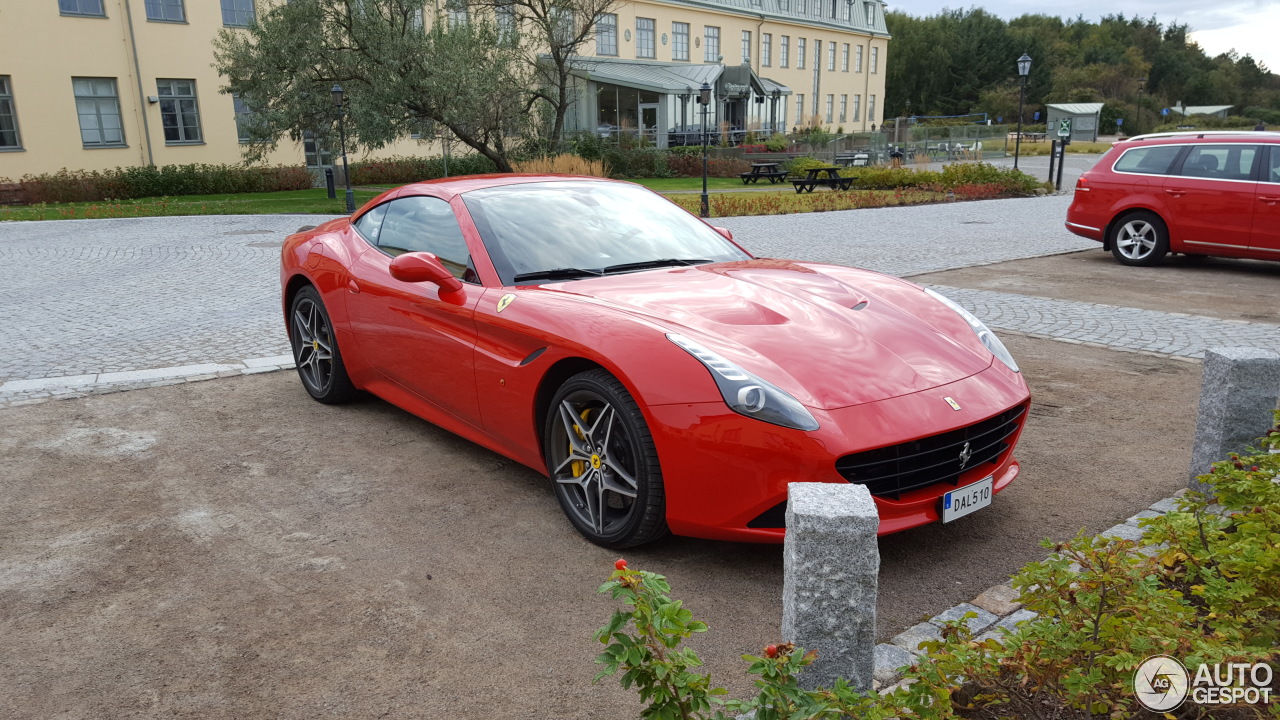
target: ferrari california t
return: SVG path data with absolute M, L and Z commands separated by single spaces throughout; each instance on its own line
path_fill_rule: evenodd
M 783 538 L 788 482 L 863 483 L 878 504 L 881 535 L 963 516 L 987 506 L 1020 472 L 1013 451 L 1026 419 L 1030 393 L 1015 361 L 997 337 L 976 317 L 941 295 L 895 277 L 841 266 L 752 257 L 726 230 L 712 227 L 650 190 L 624 182 L 565 176 L 491 175 L 422 182 L 387 191 L 353 214 L 288 237 L 282 252 L 283 311 L 302 385 L 319 402 L 340 403 L 361 389 L 549 476 L 561 508 L 575 528 L 591 541 L 613 549 L 634 546 L 671 534 L 737 541 L 778 542 Z

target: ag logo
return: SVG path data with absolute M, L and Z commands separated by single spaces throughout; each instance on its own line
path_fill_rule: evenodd
M 1156 655 L 1145 660 L 1136 670 L 1133 681 L 1135 694 L 1141 704 L 1152 711 L 1163 712 L 1177 708 L 1185 699 L 1188 693 L 1189 679 L 1187 671 L 1179 661 L 1167 655 Z
M 508 293 L 502 296 L 499 300 L 496 307 L 496 311 L 500 313 L 508 307 L 517 297 L 513 294 Z

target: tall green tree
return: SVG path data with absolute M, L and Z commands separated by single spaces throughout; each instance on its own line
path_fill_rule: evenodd
M 239 95 L 252 111 L 244 127 L 254 142 L 245 145 L 247 160 L 262 159 L 285 136 L 299 141 L 308 131 L 332 137 L 336 117 L 329 91 L 334 84 L 342 85 L 348 102 L 346 126 L 351 148 L 375 149 L 412 133 L 444 128 L 463 143 L 492 160 L 500 171 L 510 171 L 509 145 L 527 129 L 528 108 L 535 100 L 532 69 L 521 54 L 518 36 L 500 34 L 493 21 L 483 17 L 453 24 L 441 17 L 427 24 L 420 0 L 299 0 L 272 8 L 246 30 L 224 29 L 215 41 L 215 64 L 226 80 L 225 91 Z

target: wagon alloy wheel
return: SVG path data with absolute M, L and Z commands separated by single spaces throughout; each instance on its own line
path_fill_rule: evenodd
M 1168 252 L 1168 236 L 1166 227 L 1158 217 L 1149 212 L 1138 212 L 1126 216 L 1115 223 L 1112 240 L 1112 253 L 1118 261 L 1126 265 L 1147 266 L 1159 263 Z
M 638 407 L 621 383 L 604 371 L 596 370 L 575 375 L 558 391 L 548 412 L 544 441 L 548 467 L 560 505 L 575 527 L 592 542 L 617 549 L 642 544 L 665 534 L 662 483 L 653 442 Z
M 351 396 L 353 389 L 342 362 L 329 317 L 317 292 L 310 286 L 299 291 L 292 304 L 290 315 L 290 337 L 297 370 L 305 388 L 312 397 L 321 402 L 333 404 L 344 401 Z

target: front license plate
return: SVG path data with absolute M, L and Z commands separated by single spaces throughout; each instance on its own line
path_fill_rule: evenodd
M 946 493 L 942 499 L 942 522 L 946 523 L 969 514 L 975 511 L 990 505 L 993 493 L 993 476 L 988 476 L 982 480 Z

